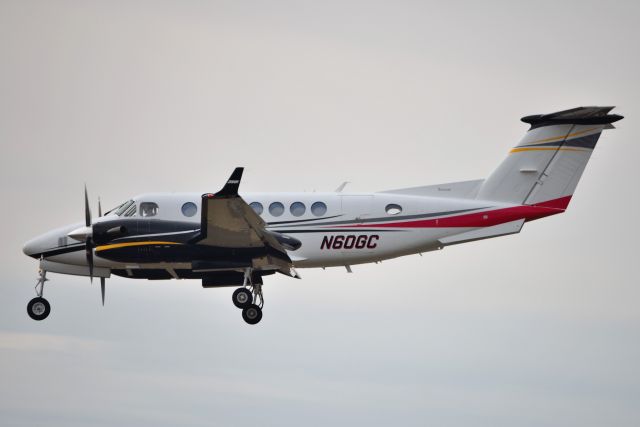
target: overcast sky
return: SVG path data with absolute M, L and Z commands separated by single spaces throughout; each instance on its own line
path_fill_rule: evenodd
M 0 179 L 3 282 L 0 288 L 0 423 L 4 426 L 176 426 L 425 425 L 448 426 L 640 426 L 640 299 L 638 255 L 638 203 L 640 6 L 638 2 L 566 1 L 515 2 L 339 1 L 0 1 Z M 352 269 L 302 270 L 303 281 L 271 276 L 266 283 L 264 321 L 248 327 L 230 301 L 231 289 L 202 289 L 198 281 L 147 282 L 114 278 L 107 281 L 107 305 L 101 308 L 99 286 L 86 279 L 51 274 L 45 290 L 53 312 L 45 322 L 32 322 L 24 308 L 34 294 L 37 262 L 21 254 L 23 242 L 54 227 L 83 220 L 83 182 L 87 183 L 95 211 L 98 195 L 108 208 L 138 193 L 153 191 L 217 191 L 235 166 L 246 166 L 243 191 L 331 191 L 343 181 L 359 192 L 487 177 L 528 128 L 518 118 L 582 105 L 616 105 L 625 119 L 603 135 L 566 214 L 527 224 L 520 235 L 485 241 Z

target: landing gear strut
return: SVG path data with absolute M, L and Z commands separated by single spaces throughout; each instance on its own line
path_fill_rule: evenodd
M 249 268 L 245 270 L 243 287 L 239 288 L 233 293 L 232 298 L 234 305 L 242 310 L 242 316 L 246 323 L 251 324 L 257 324 L 262 318 L 262 309 L 264 302 L 262 291 L 262 285 L 259 283 L 253 284 L 251 278 L 251 270 Z
M 27 312 L 30 317 L 35 320 L 39 321 L 43 320 L 49 316 L 50 312 L 50 305 L 48 301 L 43 297 L 43 291 L 45 282 L 49 279 L 46 278 L 46 271 L 40 268 L 38 281 L 35 287 L 36 293 L 38 296 L 30 301 L 27 306 Z

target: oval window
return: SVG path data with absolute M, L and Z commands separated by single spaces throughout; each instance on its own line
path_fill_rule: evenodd
M 195 203 L 191 202 L 187 202 L 182 205 L 181 210 L 183 215 L 189 217 L 190 217 L 194 216 L 197 212 L 197 206 Z
M 312 204 L 311 208 L 311 212 L 316 216 L 321 216 L 325 215 L 327 211 L 327 207 L 325 203 L 321 202 L 316 202 Z
M 272 202 L 269 207 L 269 211 L 272 216 L 277 217 L 281 216 L 284 212 L 284 206 L 282 203 L 278 202 Z
M 295 202 L 291 204 L 290 209 L 291 214 L 297 217 L 301 216 L 305 213 L 306 209 L 305 205 L 301 202 Z
M 402 212 L 402 208 L 400 205 L 396 204 L 388 204 L 385 208 L 386 213 L 390 215 L 396 215 Z
M 256 214 L 261 215 L 263 212 L 263 206 L 261 203 L 257 202 L 252 202 L 251 204 L 250 202 L 250 207 L 253 209 Z

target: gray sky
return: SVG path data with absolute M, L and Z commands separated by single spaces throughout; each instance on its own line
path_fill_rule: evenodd
M 638 278 L 638 147 L 640 10 L 637 2 L 565 1 L 561 2 L 289 1 L 252 2 L 176 1 L 0 1 L 0 189 L 4 203 L 1 222 L 3 273 L 0 301 L 0 424 L 9 426 L 166 425 L 293 425 L 591 426 L 640 424 L 640 322 Z M 234 166 L 245 165 L 244 191 L 323 191 L 349 180 L 353 190 L 366 191 L 487 177 L 527 129 L 519 117 L 582 105 L 615 105 L 626 118 L 602 137 L 566 214 L 528 224 L 521 234 L 353 269 L 302 270 L 303 282 L 276 276 L 267 282 L 265 318 L 257 328 L 246 325 L 230 302 L 231 289 L 202 289 L 198 281 L 159 282 L 108 280 L 107 307 L 100 307 L 99 286 L 81 278 L 53 275 L 45 290 L 53 314 L 40 324 L 28 319 L 24 306 L 34 295 L 37 264 L 20 252 L 24 241 L 53 227 L 83 220 L 82 184 L 87 181 L 95 209 L 98 194 L 108 207 L 142 191 L 217 191 Z

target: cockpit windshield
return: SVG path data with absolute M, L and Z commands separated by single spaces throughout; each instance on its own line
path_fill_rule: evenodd
M 107 212 L 105 215 L 114 215 L 121 216 L 123 215 L 128 217 L 133 216 L 136 212 L 136 206 L 134 200 L 129 200 L 125 202 Z

